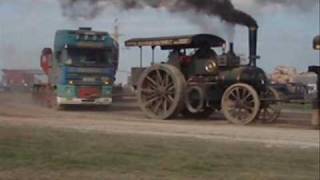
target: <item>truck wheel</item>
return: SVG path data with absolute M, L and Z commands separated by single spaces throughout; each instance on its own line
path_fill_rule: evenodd
M 280 101 L 281 98 L 279 93 L 273 88 L 272 87 L 268 87 L 267 91 L 263 94 L 263 97 L 267 99 L 270 99 L 270 101 L 266 101 L 262 103 L 258 118 L 260 120 L 265 123 L 272 123 L 276 121 L 279 117 L 281 113 L 282 108 L 282 104 Z M 273 101 L 274 100 L 276 101 Z
M 255 120 L 259 112 L 260 108 L 260 100 L 258 95 L 255 89 L 251 86 L 246 84 L 239 83 L 231 86 L 225 91 L 222 100 L 221 105 L 222 103 L 222 110 L 227 120 L 235 124 L 243 125 L 247 125 Z
M 182 73 L 175 67 L 171 65 L 163 64 L 154 65 L 143 72 L 140 78 L 137 89 L 137 96 L 139 105 L 142 110 L 148 117 L 156 119 L 168 119 L 173 117 L 178 114 L 182 110 L 184 98 L 183 98 L 186 85 L 185 79 Z
M 57 96 L 57 95 L 54 88 L 50 87 L 47 88 L 46 98 L 48 99 L 47 101 L 47 105 L 48 107 L 59 111 L 59 110 L 63 110 L 64 108 L 64 106 L 58 103 Z

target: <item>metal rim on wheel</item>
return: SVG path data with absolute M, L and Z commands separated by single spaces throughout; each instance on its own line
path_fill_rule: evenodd
M 235 124 L 246 125 L 254 121 L 257 116 L 260 109 L 260 100 L 258 95 L 255 89 L 251 86 L 246 84 L 239 83 L 231 86 L 226 90 L 223 96 L 222 101 L 222 110 L 226 118 L 226 119 Z
M 142 75 L 140 79 L 137 93 L 139 105 L 142 110 L 148 117 L 158 119 L 168 119 L 178 114 L 183 107 L 184 93 L 185 88 L 186 84 L 183 74 L 175 67 L 170 65 L 162 64 L 158 64 L 160 65 L 155 65 L 147 69 Z
M 272 123 L 276 121 L 279 117 L 281 113 L 282 108 L 281 105 L 282 104 L 280 101 L 280 95 L 274 88 L 270 87 L 268 87 L 266 92 L 264 93 L 264 97 L 268 99 L 270 99 L 271 100 L 267 102 L 263 102 L 262 106 L 259 113 L 259 120 L 262 120 L 262 122 L 267 123 Z

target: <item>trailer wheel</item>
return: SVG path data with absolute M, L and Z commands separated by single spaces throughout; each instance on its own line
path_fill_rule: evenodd
M 260 109 L 260 100 L 258 95 L 255 89 L 251 86 L 246 84 L 239 83 L 231 86 L 225 91 L 222 100 L 221 105 L 222 103 L 222 110 L 227 120 L 235 124 L 244 125 L 246 125 L 254 121 L 258 114 Z
M 280 101 L 281 98 L 279 93 L 273 88 L 272 87 L 268 87 L 267 91 L 263 94 L 263 97 L 268 99 L 272 99 L 270 101 L 266 101 L 262 103 L 258 118 L 260 120 L 265 123 L 272 123 L 276 121 L 279 117 L 281 113 L 282 108 L 282 104 Z
M 138 85 L 137 94 L 139 105 L 142 110 L 148 117 L 156 119 L 168 119 L 173 117 L 178 114 L 183 109 L 184 91 L 186 86 L 186 82 L 184 77 L 182 73 L 175 67 L 171 65 L 163 64 L 159 64 L 151 67 L 144 71 L 141 76 Z

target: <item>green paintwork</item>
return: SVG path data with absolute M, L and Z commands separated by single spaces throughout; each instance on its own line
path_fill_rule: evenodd
M 53 54 L 52 69 L 48 75 L 50 84 L 55 87 L 57 96 L 69 99 L 79 98 L 79 89 L 82 87 L 95 87 L 101 89 L 101 96 L 98 98 L 112 98 L 113 84 L 115 77 L 115 71 L 116 73 L 119 57 L 119 46 L 117 41 L 113 39 L 108 32 L 92 31 L 91 28 L 81 28 L 78 30 L 58 30 L 55 34 Z M 108 62 L 105 66 L 98 67 L 93 66 L 69 64 L 65 63 L 65 60 L 68 55 L 66 49 L 69 49 L 74 48 L 86 50 L 90 49 L 103 50 L 109 53 L 112 62 Z M 101 80 L 102 78 L 106 79 L 106 78 L 110 79 L 110 85 L 105 85 L 105 80 Z M 84 78 L 92 78 L 95 77 L 95 81 L 84 80 Z
M 91 31 L 93 30 L 60 30 L 56 31 L 54 42 L 52 69 L 51 73 L 49 75 L 50 82 L 55 85 L 61 84 L 61 77 L 63 73 L 62 68 L 70 66 L 62 63 L 61 55 L 64 49 L 70 47 L 74 47 L 86 49 L 108 49 L 112 55 L 113 59 L 112 60 L 114 64 L 118 64 L 118 60 L 119 48 L 118 42 L 111 37 L 108 32 Z M 89 38 L 83 39 L 86 34 Z M 85 66 L 80 68 L 86 68 Z M 115 77 L 109 77 L 112 79 Z M 92 38 L 95 37 L 96 39 Z
M 77 87 L 72 85 L 58 85 L 57 88 L 57 95 L 58 97 L 71 98 L 76 98 L 77 96 Z
M 58 97 L 73 98 L 77 98 L 78 96 L 78 89 L 80 88 L 79 86 L 69 85 L 58 85 L 57 88 L 57 95 Z M 101 93 L 102 93 L 101 97 L 110 97 L 112 96 L 113 86 L 109 85 L 106 85 L 101 87 L 102 89 Z
M 80 88 L 79 86 L 69 85 L 58 85 L 57 88 L 57 93 L 58 97 L 63 97 L 72 99 L 73 98 L 77 98 L 78 96 L 78 89 Z M 110 85 L 106 85 L 101 87 L 102 91 L 101 92 L 101 97 L 112 97 L 112 91 L 113 87 Z
M 102 89 L 102 96 L 105 97 L 111 97 L 112 95 L 113 87 L 111 86 L 103 86 Z
M 222 71 L 219 72 L 219 75 L 220 83 L 226 84 L 228 85 L 241 82 L 242 83 L 246 83 L 258 88 L 261 86 L 262 86 L 262 82 L 267 82 L 267 78 L 263 70 L 257 67 L 250 67 L 246 66 L 244 67 L 240 67 Z
M 58 30 L 56 33 L 55 37 L 54 46 L 54 51 L 55 53 L 60 52 L 65 48 L 65 45 L 72 46 L 77 46 L 86 43 L 90 46 L 90 42 L 91 44 L 91 46 L 95 44 L 96 44 L 98 48 L 102 44 L 104 48 L 114 48 L 115 44 L 117 44 L 117 42 L 106 32 L 83 31 L 65 30 Z M 87 33 L 90 32 L 99 34 L 101 36 L 105 36 L 104 40 L 89 40 L 91 39 L 85 40 L 78 40 L 77 37 L 77 33 L 79 33 L 79 32 L 83 33 Z

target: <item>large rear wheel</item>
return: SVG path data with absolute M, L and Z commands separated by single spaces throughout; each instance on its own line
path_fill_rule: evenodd
M 235 124 L 244 125 L 246 125 L 254 121 L 257 116 L 260 109 L 260 100 L 258 95 L 255 89 L 251 86 L 246 84 L 239 83 L 231 86 L 226 90 L 223 96 L 222 101 L 222 110 L 226 118 L 226 119 Z
M 168 119 L 173 117 L 179 113 L 183 109 L 184 91 L 186 86 L 186 82 L 184 77 L 182 73 L 175 67 L 171 65 L 163 64 L 158 64 L 160 65 L 155 65 L 145 70 L 140 79 L 138 85 L 137 94 L 139 105 L 142 110 L 148 117 L 156 119 Z

